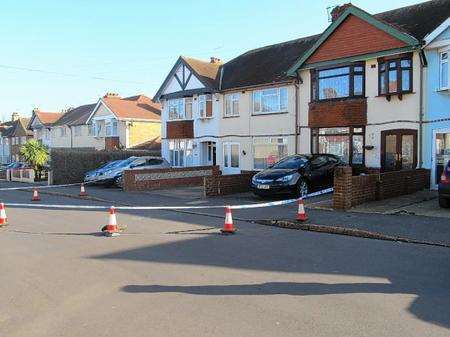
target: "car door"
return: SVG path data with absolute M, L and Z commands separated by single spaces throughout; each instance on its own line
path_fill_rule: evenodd
M 313 155 L 313 156 L 310 162 L 310 167 L 311 165 L 310 171 L 311 183 L 315 189 L 324 187 L 330 185 L 328 174 L 328 161 L 326 156 L 320 155 Z

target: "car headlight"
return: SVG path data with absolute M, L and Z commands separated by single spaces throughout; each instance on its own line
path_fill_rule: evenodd
M 291 175 L 284 176 L 277 179 L 275 180 L 278 182 L 287 182 L 291 181 L 294 175 L 295 174 L 289 174 Z

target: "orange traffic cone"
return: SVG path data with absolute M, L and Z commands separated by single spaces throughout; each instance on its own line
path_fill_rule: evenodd
M 41 200 L 37 189 L 35 188 L 33 191 L 33 193 L 31 201 L 39 201 Z
M 103 233 L 104 232 L 106 236 L 110 236 L 110 237 L 114 236 L 118 236 L 120 235 L 116 217 L 115 208 L 113 205 L 110 209 L 109 216 L 109 220 L 108 225 L 102 228 Z
M 80 187 L 80 191 L 79 196 L 82 197 L 83 197 L 87 196 L 87 192 L 86 191 L 83 182 Z
M 221 229 L 222 234 L 234 234 L 236 231 L 233 224 L 232 213 L 230 206 L 226 206 L 225 209 L 225 220 L 223 229 Z
M 305 211 L 304 204 L 302 199 L 299 199 L 298 202 L 298 207 L 297 220 L 300 221 L 307 221 L 308 219 L 308 217 Z
M 7 218 L 4 203 L 0 203 L 0 227 L 7 225 Z

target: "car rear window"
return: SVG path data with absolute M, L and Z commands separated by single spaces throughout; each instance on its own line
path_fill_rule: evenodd
M 148 161 L 148 165 L 161 165 L 163 162 L 163 160 L 159 159 L 149 159 Z

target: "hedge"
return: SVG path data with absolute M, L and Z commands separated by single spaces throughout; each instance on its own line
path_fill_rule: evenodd
M 124 150 L 98 151 L 94 149 L 51 149 L 50 156 L 50 166 L 53 173 L 53 184 L 62 184 L 83 182 L 85 173 L 89 171 L 97 168 L 104 163 L 115 160 L 125 159 L 131 156 L 160 156 L 159 152 L 140 150 Z

